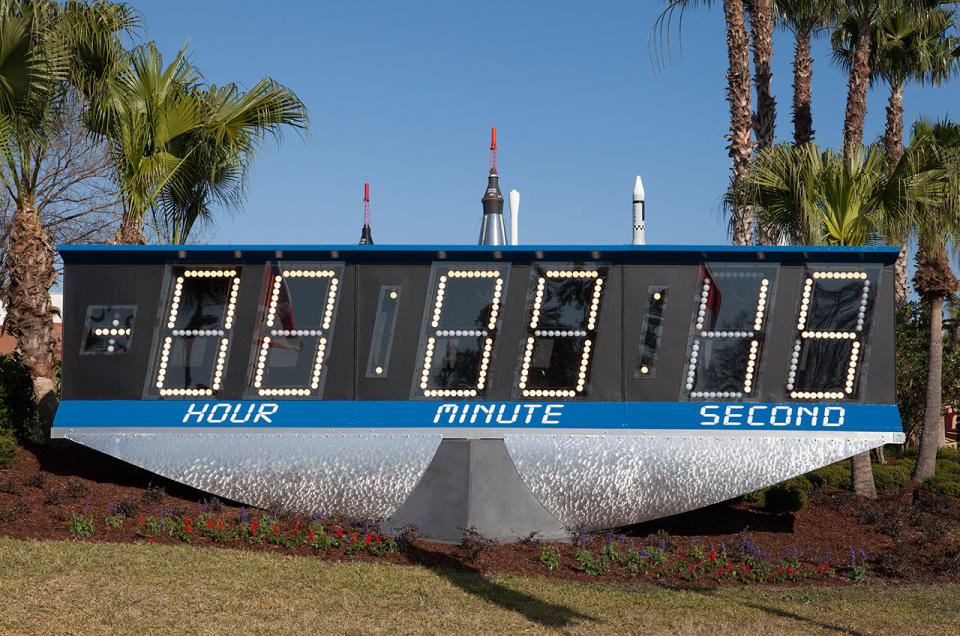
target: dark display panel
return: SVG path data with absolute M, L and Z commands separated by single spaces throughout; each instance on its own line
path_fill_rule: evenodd
M 252 397 L 302 397 L 319 396 L 326 376 L 328 349 L 333 337 L 333 331 L 342 278 L 343 263 L 280 264 L 272 262 L 265 269 L 260 297 L 260 317 L 255 328 L 256 335 L 251 354 L 251 374 L 248 394 Z
M 82 325 L 65 325 L 65 399 L 472 400 L 497 401 L 647 401 L 806 402 L 812 400 L 884 402 L 892 401 L 892 309 L 879 300 L 892 296 L 892 286 L 879 264 L 746 262 L 703 260 L 666 266 L 581 260 L 358 263 L 343 258 L 331 260 L 264 261 L 227 265 L 223 261 L 192 265 L 158 263 L 127 268 L 100 264 L 67 265 L 68 311 L 89 317 Z M 136 311 L 117 320 L 130 323 L 126 352 L 119 346 L 112 314 L 122 307 Z
M 872 322 L 872 313 L 880 271 L 878 267 L 850 269 L 816 268 L 807 269 L 796 325 L 796 338 L 791 358 L 786 387 L 791 399 L 814 400 L 851 398 L 858 396 L 861 371 L 866 351 L 866 344 Z

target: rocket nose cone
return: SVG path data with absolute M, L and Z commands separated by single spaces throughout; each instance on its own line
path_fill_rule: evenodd
M 640 176 L 637 176 L 635 182 L 633 193 L 635 200 L 644 200 L 645 194 L 641 178 Z

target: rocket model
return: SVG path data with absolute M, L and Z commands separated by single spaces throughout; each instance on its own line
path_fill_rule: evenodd
M 632 244 L 637 245 L 645 245 L 645 195 L 643 185 L 640 176 L 637 175 L 633 192 L 633 235 Z
M 369 183 L 365 183 L 363 205 L 364 203 L 364 221 L 359 242 L 360 245 L 374 245 L 370 223 L 370 210 L 369 187 Z
M 511 232 L 510 241 L 511 245 L 518 245 L 518 221 L 520 194 L 516 189 L 512 189 L 509 194 L 510 215 L 511 223 Z
M 490 167 L 487 187 L 482 199 L 483 210 L 484 214 L 479 240 L 480 245 L 508 245 L 503 216 L 504 199 L 499 187 L 496 160 L 496 128 L 492 128 L 492 133 L 490 151 Z

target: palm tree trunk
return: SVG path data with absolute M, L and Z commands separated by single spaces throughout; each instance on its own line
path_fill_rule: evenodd
M 146 239 L 142 231 L 142 224 L 133 219 L 131 216 L 125 215 L 122 219 L 121 225 L 115 233 L 114 243 L 122 245 L 143 245 L 147 243 Z
M 909 293 L 908 266 L 907 261 L 907 246 L 902 243 L 899 246 L 900 250 L 895 265 L 895 306 L 898 310 L 903 307 L 907 301 Z
M 892 172 L 903 153 L 903 84 L 892 84 L 886 112 L 886 123 L 884 141 L 888 172 Z
M 843 133 L 843 151 L 845 155 L 851 150 L 862 145 L 863 139 L 865 118 L 867 111 L 866 99 L 869 80 L 870 31 L 871 23 L 867 20 L 863 20 L 858 27 L 858 35 L 853 64 L 849 74 L 848 92 Z
M 858 495 L 871 498 L 876 498 L 877 494 L 873 477 L 870 453 L 868 450 L 851 458 L 851 471 L 853 490 Z
M 919 452 L 912 480 L 919 483 L 934 474 L 936 457 L 943 426 L 941 414 L 942 408 L 941 392 L 942 372 L 942 321 L 943 297 L 935 297 L 930 300 L 931 310 L 928 357 L 928 374 L 923 426 L 920 438 Z
M 805 32 L 801 33 L 798 32 L 795 37 L 794 77 L 793 84 L 793 105 L 794 145 L 799 146 L 810 142 L 813 137 L 811 101 L 812 97 L 811 85 L 813 60 L 810 54 L 810 34 Z
M 732 159 L 732 181 L 735 186 L 749 167 L 752 154 L 751 125 L 751 92 L 749 46 L 749 39 L 746 27 L 742 0 L 724 0 L 723 6 L 725 16 L 729 66 L 727 76 L 728 83 L 727 94 L 731 116 L 728 150 L 728 154 Z M 748 206 L 736 206 L 733 211 L 732 227 L 733 243 L 739 245 L 749 245 L 753 243 L 754 225 L 752 212 Z
M 5 322 L 6 330 L 16 338 L 22 361 L 33 381 L 34 397 L 38 404 L 42 430 L 48 432 L 56 410 L 57 400 L 55 383 L 56 373 L 55 359 L 56 343 L 53 318 L 54 313 L 49 292 L 57 277 L 54 267 L 54 249 L 50 238 L 32 206 L 18 205 L 13 215 L 11 232 L 8 239 L 5 265 L 6 283 L 5 296 L 7 311 Z
M 757 97 L 757 110 L 753 117 L 753 127 L 758 149 L 770 148 L 775 141 L 776 101 L 771 92 L 771 84 L 772 78 L 771 63 L 773 55 L 772 38 L 774 23 L 772 12 L 772 0 L 753 0 L 751 15 L 751 29 L 754 69 L 754 81 Z

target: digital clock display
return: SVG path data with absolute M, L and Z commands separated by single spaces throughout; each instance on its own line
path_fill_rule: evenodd
M 888 252 L 798 249 L 740 250 L 731 248 L 672 250 L 617 248 L 498 249 L 478 248 L 412 249 L 371 247 L 358 249 L 296 248 L 281 250 L 208 248 L 178 251 L 163 248 L 65 251 L 68 313 L 88 317 L 64 334 L 64 399 L 340 401 L 680 402 L 893 403 L 892 314 L 874 311 L 892 291 Z

